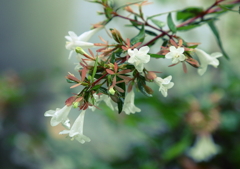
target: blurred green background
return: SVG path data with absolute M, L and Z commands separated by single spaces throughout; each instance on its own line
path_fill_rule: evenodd
M 74 56 L 71 60 L 67 60 L 69 52 L 65 48 L 65 41 L 64 37 L 70 30 L 80 34 L 88 30 L 92 25 L 102 20 L 104 16 L 99 16 L 95 13 L 102 10 L 100 6 L 80 0 L 65 1 L 47 0 L 36 1 L 18 0 L 0 1 L 0 47 L 1 51 L 0 64 L 0 169 L 106 169 L 119 168 L 156 169 L 160 168 L 173 169 L 235 169 L 240 168 L 240 138 L 239 133 L 240 125 L 240 75 L 239 70 L 240 14 L 231 12 L 223 15 L 217 23 L 224 47 L 231 59 L 220 58 L 220 65 L 217 69 L 210 67 L 202 77 L 198 75 L 196 69 L 188 66 L 188 74 L 183 73 L 181 65 L 169 68 L 170 62 L 160 59 L 151 61 L 147 68 L 162 72 L 161 77 L 172 75 L 175 86 L 169 90 L 168 97 L 164 98 L 158 90 L 157 86 L 153 85 L 155 97 L 147 98 L 140 93 L 136 94 L 136 105 L 143 111 L 133 115 L 118 114 L 111 111 L 105 104 L 101 105 L 103 111 L 87 112 L 85 117 L 84 132 L 93 141 L 83 144 L 73 141 L 57 134 L 63 129 L 60 125 L 52 128 L 49 124 L 50 119 L 43 116 L 44 112 L 48 110 L 63 107 L 65 101 L 74 91 L 70 89 L 64 77 L 68 71 L 74 73 Z M 209 127 L 214 141 L 222 149 L 219 153 L 208 161 L 195 162 L 187 153 L 188 149 L 194 145 L 196 137 L 199 133 L 197 118 L 193 114 L 198 111 L 204 117 L 208 117 L 215 113 L 212 119 L 203 124 L 202 128 Z M 145 6 L 144 11 L 147 16 L 155 14 L 197 5 L 207 7 L 212 4 L 215 0 L 201 0 L 195 1 L 185 0 L 177 1 L 155 0 L 153 5 Z M 192 31 L 179 33 L 186 41 L 203 43 L 198 47 L 210 53 L 219 51 L 215 38 L 208 27 L 205 25 Z M 133 29 L 125 28 L 123 20 L 118 19 L 110 23 L 106 28 L 118 28 L 122 33 L 124 38 L 130 37 L 137 32 Z M 71 113 L 72 119 L 80 113 L 74 109 Z M 100 42 L 96 35 L 90 42 Z M 102 37 L 107 37 L 105 32 L 101 31 Z M 166 22 L 165 16 L 159 18 Z M 129 1 L 117 1 L 122 4 Z M 160 44 L 154 50 L 158 52 Z

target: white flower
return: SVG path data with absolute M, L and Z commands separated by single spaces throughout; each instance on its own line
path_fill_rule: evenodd
M 69 57 L 70 58 L 72 53 L 73 53 L 76 47 L 86 48 L 93 47 L 94 45 L 93 43 L 87 42 L 95 33 L 101 29 L 101 28 L 102 27 L 98 28 L 85 32 L 79 36 L 78 36 L 72 31 L 70 31 L 68 32 L 69 36 L 65 36 L 65 37 L 68 41 L 66 43 L 66 49 L 71 50 Z
M 123 111 L 127 114 L 129 115 L 131 113 L 139 112 L 142 110 L 140 109 L 134 105 L 134 92 L 133 90 L 130 92 L 126 94 L 128 95 L 126 95 L 123 107 Z
M 145 47 L 141 47 L 138 51 L 138 49 L 131 50 L 133 49 L 128 49 L 128 53 L 130 56 L 130 58 L 128 60 L 129 63 L 134 64 L 134 65 L 138 72 L 142 72 L 144 67 L 144 64 L 149 62 L 150 60 L 150 55 L 147 54 L 149 51 L 150 50 L 148 46 L 143 46 Z
M 84 112 L 83 110 L 75 121 L 73 125 L 70 130 L 64 130 L 59 133 L 60 134 L 69 134 L 69 136 L 83 144 L 83 143 L 92 141 L 87 136 L 83 135 L 83 127 L 84 121 L 85 109 Z
M 213 142 L 211 135 L 198 135 L 195 143 L 193 147 L 188 150 L 188 155 L 193 158 L 196 162 L 207 161 L 215 155 L 219 153 L 220 149 L 220 147 Z
M 198 57 L 200 61 L 200 68 L 198 68 L 198 72 L 201 76 L 202 75 L 206 72 L 208 64 L 209 65 L 211 65 L 215 67 L 216 68 L 219 64 L 219 62 L 217 58 L 221 57 L 222 55 L 223 57 L 222 53 L 218 52 L 213 53 L 210 55 L 203 51 L 203 50 L 196 48 L 195 47 L 195 52 Z
M 171 82 L 172 76 L 169 76 L 163 79 L 160 77 L 156 77 L 154 80 L 157 84 L 158 85 L 160 86 L 159 90 L 159 92 L 160 90 L 164 97 L 167 97 L 167 90 L 173 87 L 175 85 L 173 84 L 175 83 Z
M 69 122 L 68 115 L 72 107 L 73 106 L 69 106 L 65 105 L 62 109 L 57 108 L 54 112 L 54 110 L 49 110 L 45 112 L 44 116 L 50 116 L 52 117 L 50 122 L 51 126 L 55 126 L 59 124 L 60 123 L 62 123 L 63 126 L 67 128 L 70 128 L 70 124 Z
M 184 49 L 183 47 L 179 47 L 177 48 L 174 46 L 170 46 L 169 48 L 170 52 L 168 52 L 165 56 L 166 59 L 172 59 L 172 63 L 174 64 L 179 62 L 180 61 L 184 61 L 186 58 L 184 54 L 182 53 L 184 53 Z

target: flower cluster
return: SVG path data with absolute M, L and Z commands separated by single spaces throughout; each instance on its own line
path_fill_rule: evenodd
M 171 67 L 181 62 L 186 73 L 186 62 L 192 66 L 198 68 L 198 72 L 201 76 L 205 73 L 208 65 L 216 67 L 219 65 L 218 57 L 223 55 L 220 53 L 208 54 L 202 50 L 197 48 L 200 43 L 188 43 L 178 36 L 176 36 L 176 28 L 180 28 L 184 29 L 189 24 L 195 24 L 195 20 L 196 16 L 192 16 L 194 19 L 187 23 L 184 22 L 177 26 L 174 25 L 170 14 L 168 17 L 168 25 L 170 30 L 164 30 L 160 24 L 153 19 L 154 16 L 144 19 L 141 6 L 150 4 L 146 2 L 137 4 L 139 8 L 139 13 L 133 11 L 130 6 L 134 4 L 124 5 L 122 8 L 136 17 L 132 19 L 121 15 L 117 12 L 121 7 L 117 9 L 110 4 L 107 0 L 96 0 L 95 2 L 102 5 L 104 9 L 103 13 L 108 19 L 93 25 L 93 29 L 87 31 L 79 36 L 75 33 L 71 31 L 68 32 L 69 36 L 65 36 L 66 40 L 66 49 L 70 50 L 69 59 L 74 52 L 78 61 L 76 68 L 79 78 L 70 72 L 66 77 L 67 82 L 74 84 L 69 88 L 75 88 L 82 86 L 82 90 L 67 99 L 62 109 L 50 110 L 45 112 L 45 116 L 52 117 L 50 123 L 53 127 L 61 123 L 66 129 L 59 134 L 66 134 L 82 143 L 89 142 L 91 139 L 83 134 L 84 117 L 87 109 L 94 111 L 99 108 L 100 103 L 103 101 L 111 110 L 119 113 L 124 112 L 129 115 L 142 111 L 134 103 L 135 91 L 139 91 L 148 97 L 152 97 L 153 91 L 147 84 L 150 83 L 155 83 L 159 86 L 159 90 L 164 97 L 168 97 L 168 90 L 174 86 L 171 74 L 166 77 L 157 77 L 158 70 L 148 70 L 146 67 L 151 58 L 164 58 L 173 60 Z M 109 34 L 114 41 L 110 43 L 106 40 L 100 37 L 101 42 L 93 43 L 89 41 L 92 36 L 102 31 L 111 20 L 117 17 L 131 21 L 132 26 L 136 27 L 139 32 L 134 36 L 130 38 L 123 38 L 122 34 L 117 29 L 111 29 Z M 78 117 L 72 125 L 68 117 L 69 113 L 72 108 L 78 108 L 82 111 Z M 151 53 L 151 48 L 158 39 L 161 39 L 165 42 L 159 47 L 160 51 L 157 53 Z M 155 35 L 154 38 L 146 42 L 145 38 L 147 34 Z M 155 25 L 151 25 L 147 19 L 151 19 Z M 158 32 L 147 30 L 146 27 L 153 29 Z M 196 55 L 200 63 L 192 57 Z M 95 52 L 90 48 L 97 48 Z M 201 12 L 205 15 L 209 14 L 206 12 Z M 142 19 L 142 21 L 137 20 Z

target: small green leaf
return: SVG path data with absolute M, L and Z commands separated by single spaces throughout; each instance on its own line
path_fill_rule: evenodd
M 166 160 L 171 160 L 182 154 L 186 149 L 186 148 L 190 146 L 190 136 L 188 133 L 184 135 L 186 137 L 183 137 L 180 141 L 173 145 L 168 149 L 167 150 L 164 154 L 163 152 L 163 158 Z
M 208 22 L 208 24 L 211 29 L 217 40 L 217 42 L 223 54 L 226 59 L 229 59 L 229 57 L 223 48 L 221 40 L 217 29 L 214 23 L 214 21 L 210 21 L 212 22 Z
M 110 19 L 111 17 L 112 19 L 112 15 L 113 9 L 109 7 L 106 7 L 104 10 L 106 18 Z
M 120 97 L 117 103 L 118 107 L 118 113 L 120 114 L 122 111 L 124 103 L 124 99 Z
M 152 36 L 157 36 L 158 34 L 154 32 L 149 30 L 145 30 L 145 33 Z
M 165 56 L 163 55 L 155 54 L 147 53 L 151 56 L 149 57 L 156 58 L 165 58 Z
M 92 80 L 91 80 L 93 83 L 95 75 L 97 70 L 98 62 L 98 58 L 97 56 L 94 64 L 94 66 L 92 76 Z
M 98 90 L 101 86 L 101 84 L 97 85 L 96 85 L 92 87 L 92 90 Z
M 163 12 L 165 13 L 161 13 L 157 14 L 147 17 L 147 20 L 151 19 L 155 17 L 159 16 L 170 13 L 168 12 Z M 173 12 L 175 11 L 170 11 Z
M 152 97 L 152 94 L 150 94 L 146 91 L 144 86 L 146 85 L 145 78 L 144 76 L 139 76 L 137 80 L 137 85 L 139 90 L 145 95 L 149 97 Z
M 143 1 L 139 1 L 137 2 L 129 3 L 125 5 L 119 7 L 115 10 L 116 12 L 120 9 L 131 5 L 137 4 Z
M 233 10 L 230 8 L 233 8 L 235 4 L 231 4 L 229 5 L 230 4 L 226 5 L 219 5 L 221 4 L 217 5 L 224 10 L 228 11 L 237 12 L 239 13 L 239 10 Z M 240 5 L 239 8 L 240 10 Z
M 78 83 L 74 81 L 69 79 L 67 79 L 65 80 L 69 83 Z
M 167 17 L 167 23 L 170 30 L 174 33 L 178 32 L 177 31 L 177 29 L 172 19 L 172 16 L 170 12 Z
M 151 19 L 151 20 L 154 24 L 160 28 L 164 27 L 166 24 L 165 22 L 160 21 L 156 19 Z
M 183 10 L 177 12 L 176 18 L 178 21 L 182 20 L 180 21 L 185 21 L 198 15 L 202 12 L 203 12 L 203 9 L 198 7 L 191 7 L 187 8 Z
M 108 90 L 106 88 L 102 87 L 101 86 L 98 90 L 100 94 L 101 93 L 108 95 Z
M 179 31 L 185 31 L 198 27 L 202 25 L 203 24 L 197 24 L 199 23 L 195 24 L 190 24 L 185 26 L 179 27 L 176 29 Z
M 137 34 L 134 38 L 131 39 L 131 44 L 133 45 L 139 42 L 143 42 L 145 37 L 145 32 L 144 25 L 142 25 L 142 27 L 139 33 L 138 32 L 138 36 Z

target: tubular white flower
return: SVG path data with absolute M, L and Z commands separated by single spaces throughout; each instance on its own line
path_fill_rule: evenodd
M 83 127 L 84 121 L 85 109 L 84 112 L 83 110 L 75 121 L 73 125 L 70 130 L 64 130 L 59 133 L 60 134 L 69 134 L 69 136 L 75 139 L 81 143 L 90 142 L 91 140 L 87 136 L 83 135 Z
M 66 49 L 71 50 L 70 55 L 69 53 L 69 58 L 70 58 L 76 47 L 86 48 L 93 47 L 94 45 L 93 43 L 87 42 L 95 33 L 101 29 L 101 28 L 102 27 L 98 28 L 85 32 L 79 36 L 78 36 L 72 31 L 70 31 L 68 32 L 69 36 L 65 36 L 65 37 L 68 41 L 66 43 Z
M 140 109 L 134 105 L 134 95 L 135 95 L 133 90 L 130 92 L 126 94 L 128 95 L 126 95 L 123 107 L 123 111 L 127 114 L 129 115 L 131 113 L 139 112 L 142 110 Z
M 210 134 L 208 135 L 198 135 L 195 143 L 193 147 L 192 147 L 188 150 L 187 154 L 191 157 L 197 162 L 206 161 L 210 160 L 213 156 L 219 153 L 220 149 L 220 147 L 214 143 L 214 142 Z
M 165 56 L 166 59 L 172 59 L 172 63 L 174 64 L 180 62 L 180 61 L 184 61 L 186 58 L 184 54 L 182 53 L 184 53 L 184 49 L 183 47 L 179 47 L 177 48 L 174 46 L 170 46 L 169 48 L 170 52 L 168 52 Z
M 49 110 L 45 112 L 44 116 L 50 117 L 48 116 L 52 117 L 50 122 L 51 126 L 55 126 L 59 124 L 60 123 L 62 123 L 63 126 L 69 129 L 70 127 L 69 118 L 68 120 L 68 115 L 72 107 L 73 106 L 69 106 L 65 105 L 62 109 L 57 108 L 54 112 L 54 110 Z
M 144 67 L 144 64 L 149 62 L 150 60 L 150 55 L 147 54 L 149 51 L 150 50 L 148 46 L 143 46 L 145 47 L 141 47 L 138 51 L 138 49 L 131 50 L 133 49 L 128 49 L 128 53 L 130 56 L 130 58 L 128 60 L 129 63 L 134 64 L 134 65 L 138 72 L 142 72 Z
M 198 68 L 198 72 L 201 76 L 202 75 L 206 72 L 208 64 L 209 65 L 211 65 L 215 67 L 216 69 L 219 64 L 219 62 L 217 58 L 221 57 L 222 55 L 223 57 L 222 53 L 218 52 L 213 53 L 210 55 L 203 51 L 203 50 L 196 48 L 194 49 L 196 50 L 194 50 L 200 61 L 200 68 Z
M 161 91 L 162 95 L 165 97 L 167 97 L 167 90 L 173 87 L 175 85 L 173 84 L 175 83 L 171 82 L 172 76 L 169 76 L 163 79 L 161 77 L 157 77 L 153 80 L 156 82 L 159 87 L 160 85 L 159 91 Z

